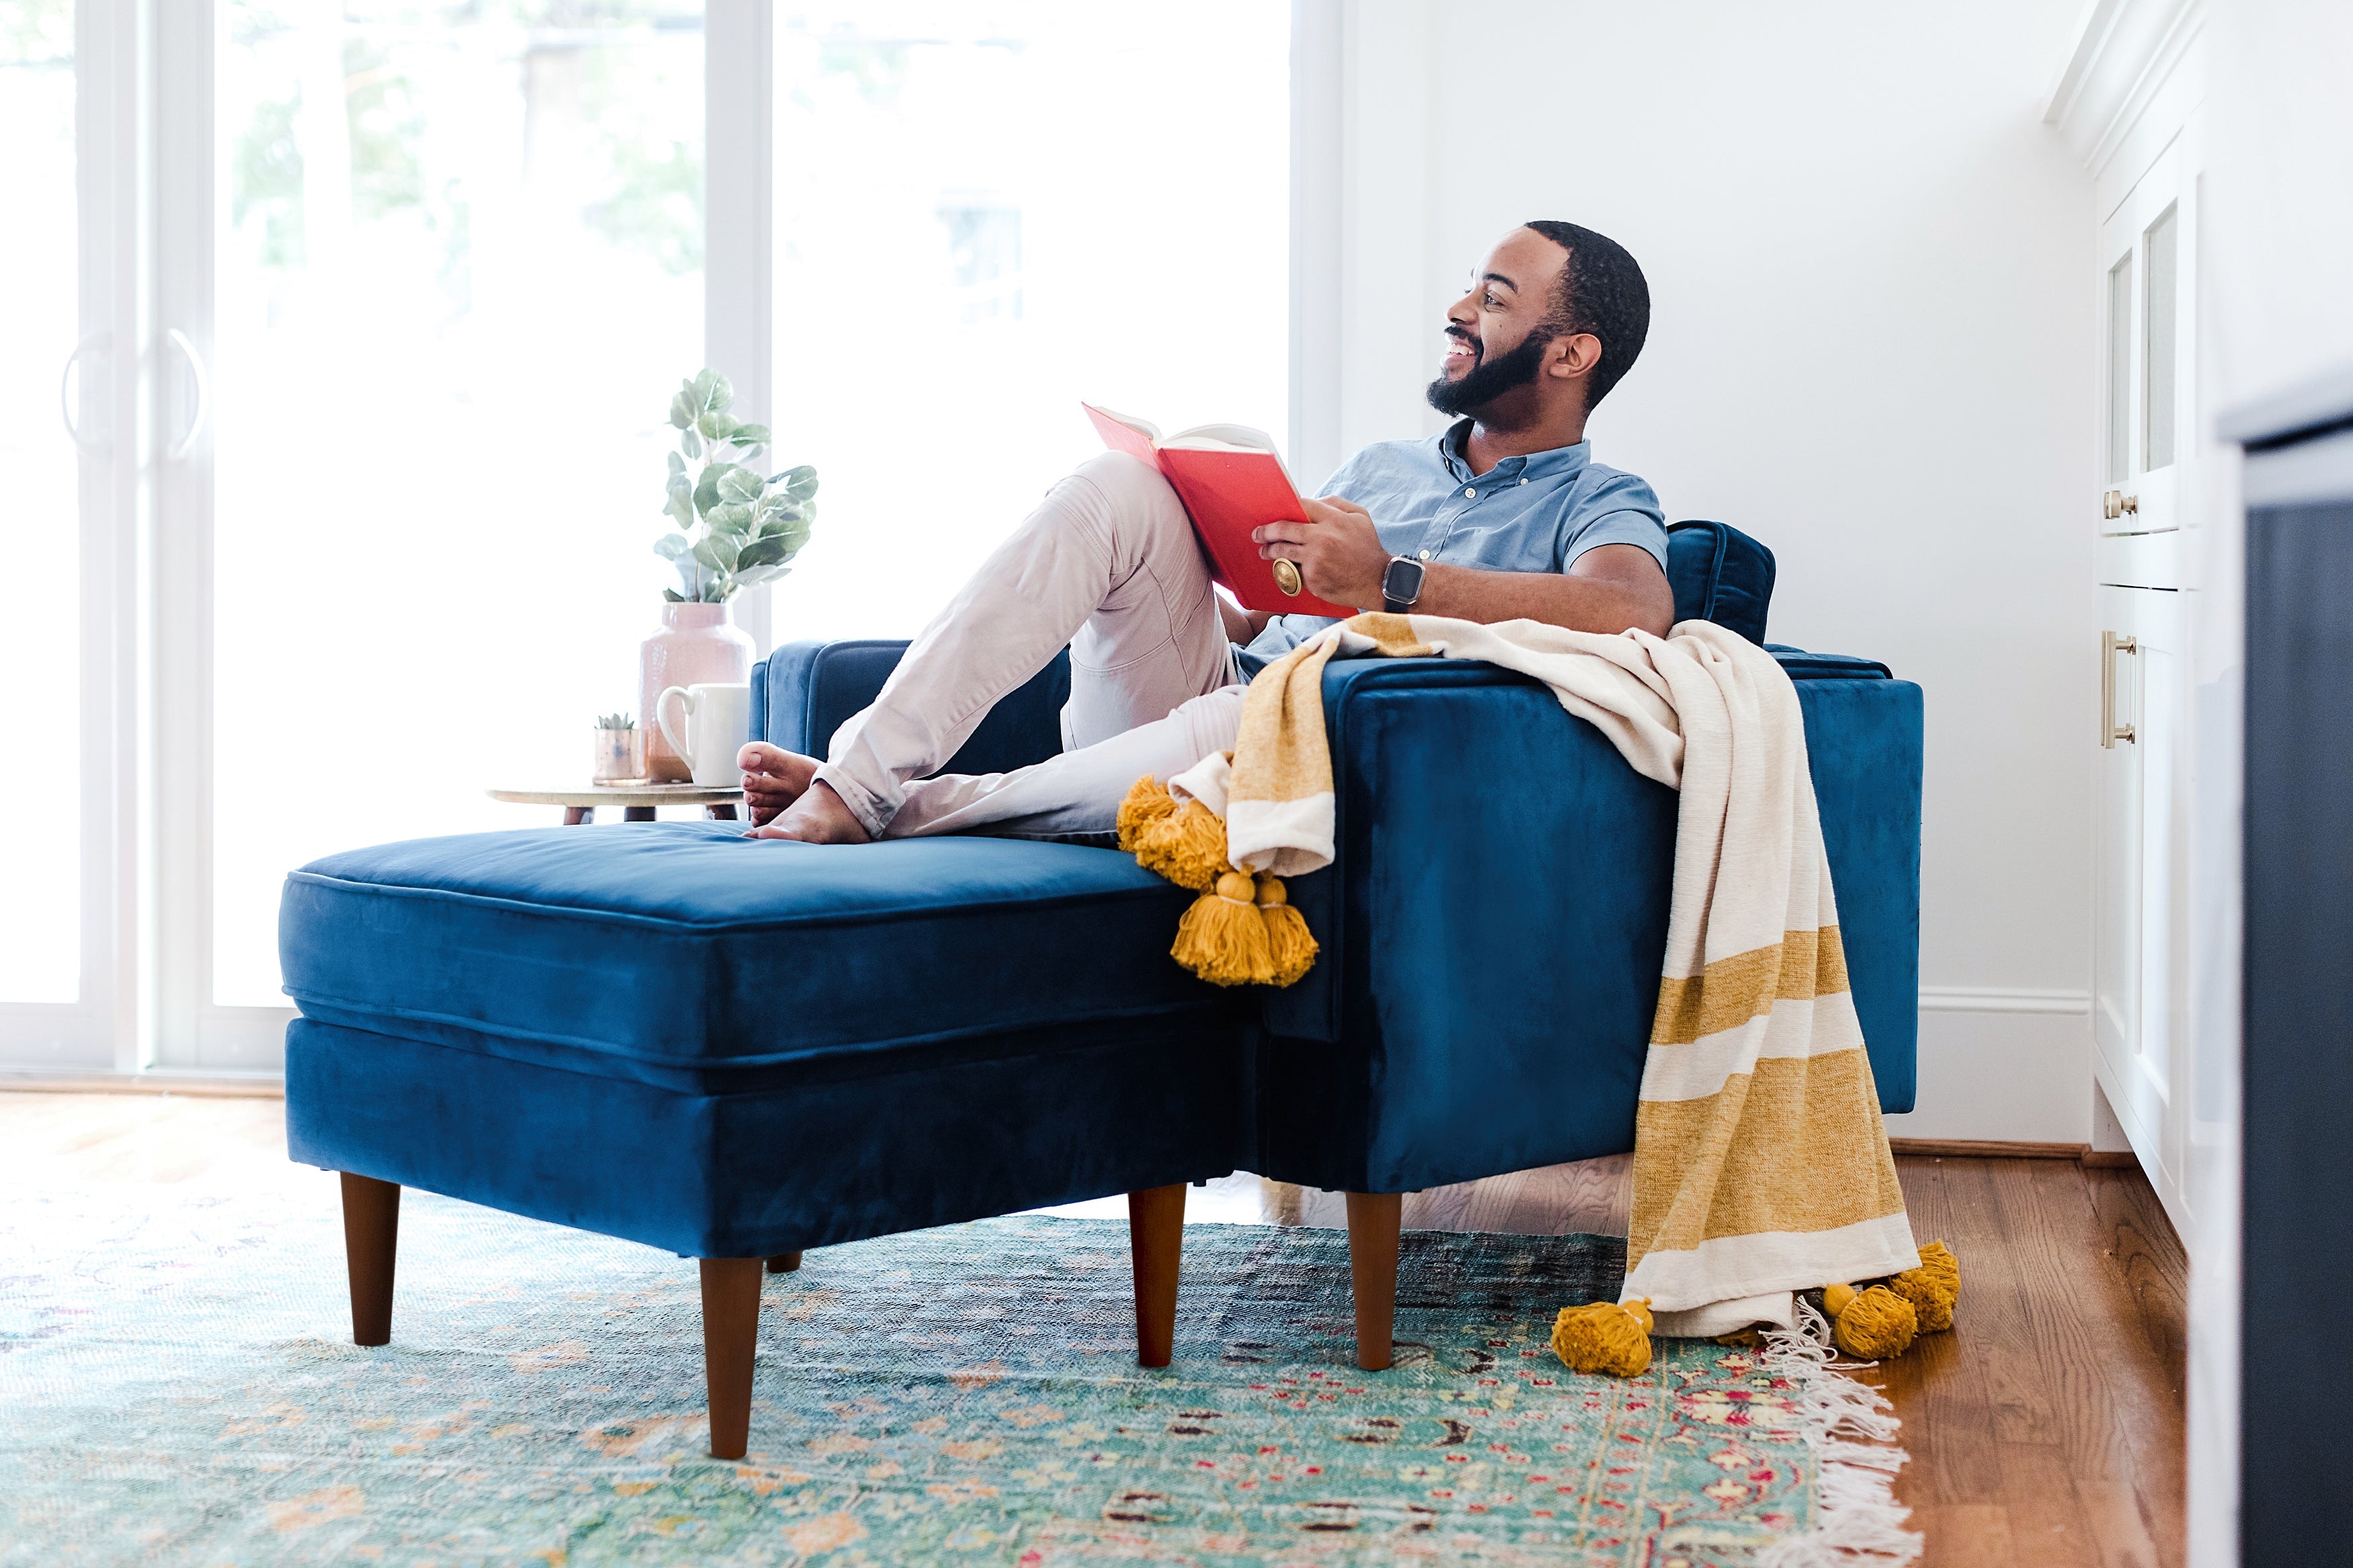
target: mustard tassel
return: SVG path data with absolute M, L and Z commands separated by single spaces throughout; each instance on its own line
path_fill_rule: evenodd
M 1850 1285 L 1833 1284 L 1824 1289 L 1824 1310 L 1831 1321 L 1833 1343 L 1841 1351 L 1862 1361 L 1877 1361 L 1900 1356 L 1915 1342 L 1919 1323 L 1911 1301 L 1883 1286 L 1871 1286 L 1859 1291 Z
M 1138 836 L 1148 826 L 1176 814 L 1178 804 L 1156 777 L 1147 774 L 1135 782 L 1118 808 L 1116 816 L 1117 844 L 1122 852 L 1135 853 Z
M 1202 979 L 1219 985 L 1270 982 L 1274 973 L 1266 924 L 1251 898 L 1251 882 L 1247 873 L 1229 871 L 1219 878 L 1214 889 L 1202 894 L 1183 917 L 1170 956 Z
M 1134 855 L 1140 866 L 1186 888 L 1207 891 L 1229 870 L 1224 822 L 1198 800 L 1186 802 L 1178 811 L 1140 827 L 1134 836 Z
M 1288 904 L 1284 883 L 1270 875 L 1258 878 L 1256 898 L 1259 911 L 1266 925 L 1270 943 L 1271 975 L 1269 984 L 1286 987 L 1303 977 L 1312 967 L 1320 947 L 1299 911 Z
M 1646 1298 L 1622 1304 L 1602 1301 L 1558 1310 L 1552 1333 L 1552 1344 L 1560 1359 L 1576 1372 L 1624 1377 L 1638 1376 L 1650 1367 L 1652 1348 L 1649 1336 L 1654 1321 Z
M 1920 1247 L 1921 1266 L 1895 1276 L 1888 1281 L 1888 1289 L 1913 1304 L 1921 1332 L 1949 1331 L 1960 1287 L 1960 1273 L 1957 1258 L 1939 1241 Z

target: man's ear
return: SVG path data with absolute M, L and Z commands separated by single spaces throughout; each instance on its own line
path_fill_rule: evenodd
M 1557 378 L 1569 379 L 1588 374 L 1597 366 L 1602 352 L 1599 339 L 1590 332 L 1556 336 L 1552 342 L 1554 353 L 1547 366 L 1548 374 Z

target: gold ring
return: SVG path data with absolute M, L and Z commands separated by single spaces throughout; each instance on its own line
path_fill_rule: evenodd
M 1285 595 L 1295 596 L 1301 593 L 1303 582 L 1297 565 L 1288 558 L 1278 558 L 1272 563 L 1273 575 L 1278 587 Z

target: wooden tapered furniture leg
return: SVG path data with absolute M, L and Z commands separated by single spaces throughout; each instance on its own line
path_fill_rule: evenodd
M 746 1453 L 764 1260 L 755 1258 L 700 1259 L 702 1321 L 712 1458 L 740 1460 Z
M 765 1261 L 766 1271 L 774 1275 L 797 1271 L 801 1268 L 803 1253 L 797 1250 L 771 1256 Z
M 1145 1367 L 1166 1367 L 1171 1362 L 1182 1246 L 1182 1229 L 1187 1191 L 1184 1183 L 1129 1193 L 1128 1196 L 1139 1364 Z
M 1366 1371 L 1385 1370 L 1392 1364 L 1392 1347 L 1402 1195 L 1351 1193 L 1345 1194 L 1358 1366 Z
M 341 1173 L 342 1202 L 354 1344 L 377 1347 L 389 1342 L 394 1289 L 400 1185 L 349 1173 Z

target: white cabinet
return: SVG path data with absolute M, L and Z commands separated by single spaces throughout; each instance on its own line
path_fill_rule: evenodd
M 2172 97 L 2179 121 L 2141 119 L 2102 175 L 2097 284 L 2104 321 L 2099 484 L 2086 496 L 2085 521 L 2094 531 L 2096 639 L 2101 700 L 2094 910 L 2094 1067 L 2099 1089 L 2185 1241 L 2196 1246 L 2187 1169 L 2192 1062 L 2187 1024 L 2187 826 L 2192 782 L 2188 748 L 2188 630 L 2185 537 L 2195 537 L 2196 466 L 2201 444 L 2194 406 L 2200 135 L 2194 98 Z

